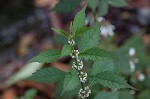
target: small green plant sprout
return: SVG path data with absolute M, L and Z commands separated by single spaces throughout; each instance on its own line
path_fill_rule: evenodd
M 69 41 L 63 47 L 61 51 L 54 49 L 49 49 L 45 51 L 42 52 L 31 60 L 31 62 L 51 63 L 63 57 L 70 55 L 73 61 L 72 64 L 72 69 L 68 72 L 63 71 L 56 68 L 48 67 L 50 68 L 44 68 L 40 69 L 37 71 L 30 77 L 27 79 L 39 82 L 48 82 L 53 83 L 62 84 L 62 89 L 60 93 L 60 94 L 63 98 L 63 94 L 73 92 L 77 98 L 77 96 L 82 99 L 87 99 L 85 98 L 94 99 L 99 99 L 101 96 L 98 91 L 91 93 L 94 88 L 93 86 L 98 85 L 102 85 L 109 88 L 112 88 L 112 90 L 116 89 L 125 88 L 134 88 L 128 84 L 124 79 L 124 78 L 115 73 L 113 65 L 113 60 L 115 59 L 116 60 L 111 53 L 103 50 L 97 47 L 99 43 L 100 24 L 98 23 L 91 27 L 85 27 L 85 11 L 86 7 L 85 6 L 82 10 L 77 13 L 70 27 L 70 33 L 66 33 L 66 32 L 60 29 L 52 29 L 56 32 L 60 34 L 65 37 Z M 85 61 L 93 63 L 91 69 L 89 66 L 90 70 L 85 69 Z M 77 88 L 77 91 L 73 91 L 76 90 Z M 114 93 L 115 91 L 111 92 Z M 106 93 L 109 94 L 111 93 Z

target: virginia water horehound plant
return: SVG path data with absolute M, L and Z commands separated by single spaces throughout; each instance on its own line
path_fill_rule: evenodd
M 103 50 L 96 47 L 99 43 L 100 23 L 96 23 L 93 27 L 85 27 L 85 11 L 86 7 L 84 7 L 81 11 L 77 13 L 70 27 L 70 34 L 69 34 L 64 31 L 60 29 L 52 29 L 56 32 L 68 39 L 68 43 L 64 45 L 61 51 L 54 49 L 49 49 L 42 52 L 31 60 L 31 62 L 51 63 L 63 57 L 70 55 L 73 61 L 72 64 L 72 69 L 68 72 L 63 71 L 56 68 L 48 67 L 50 68 L 44 68 L 40 69 L 34 73 L 33 74 L 32 76 L 27 79 L 39 82 L 57 83 L 57 85 L 62 84 L 62 88 L 60 93 L 59 91 L 60 98 L 57 99 L 59 99 L 65 95 L 62 94 L 69 93 L 64 97 L 67 97 L 63 99 L 68 99 L 68 97 L 72 99 L 73 96 L 77 98 L 77 97 L 83 99 L 105 99 L 104 96 L 111 97 L 115 97 L 112 99 L 116 99 L 115 96 L 116 95 L 118 90 L 116 89 L 127 88 L 134 88 L 127 83 L 124 79 L 124 78 L 120 76 L 116 73 L 115 72 L 113 65 L 113 60 L 117 60 L 111 53 Z M 92 91 L 96 85 L 102 85 L 111 89 L 112 90 L 111 92 L 103 93 L 104 92 L 99 93 L 99 91 Z M 92 65 L 92 66 L 91 70 L 86 70 L 85 67 L 84 63 L 90 61 Z M 68 95 L 72 93 L 74 94 L 71 96 Z M 101 90 L 102 86 L 98 88 Z M 99 97 L 104 97 L 102 98 Z

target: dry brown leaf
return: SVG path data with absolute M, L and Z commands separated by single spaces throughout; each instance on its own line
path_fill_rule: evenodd
M 55 87 L 54 84 L 47 84 L 39 83 L 31 81 L 21 81 L 16 84 L 18 87 L 23 89 L 28 88 L 36 88 L 39 92 L 47 95 L 50 99 L 54 99 L 54 91 Z
M 22 36 L 18 43 L 18 48 L 17 49 L 18 55 L 22 56 L 28 53 L 29 46 L 30 46 L 35 39 L 35 34 L 31 32 L 32 33 L 28 33 L 28 34 Z
M 56 12 L 52 11 L 49 13 L 49 18 L 51 22 L 52 27 L 58 29 L 56 28 L 61 29 L 62 27 L 61 22 L 61 18 L 60 17 Z
M 34 2 L 35 6 L 40 7 L 49 7 L 51 10 L 54 6 L 55 8 L 55 6 L 58 2 L 58 0 L 34 0 Z
M 70 70 L 70 66 L 66 64 L 56 62 L 52 62 L 54 63 L 51 63 L 51 66 L 59 69 L 65 71 L 69 71 Z
M 7 89 L 3 92 L 2 97 L 2 99 L 15 99 L 16 97 L 16 92 L 14 88 L 10 88 L 8 89 Z
M 149 34 L 143 36 L 143 40 L 145 45 L 150 46 L 150 34 L 148 35 Z
M 131 7 L 150 7 L 150 0 L 126 0 Z

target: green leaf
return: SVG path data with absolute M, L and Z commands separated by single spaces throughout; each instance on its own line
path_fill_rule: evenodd
M 146 48 L 143 42 L 141 37 L 143 36 L 140 35 L 136 35 L 130 38 L 125 42 L 123 46 L 120 46 L 122 47 L 118 49 L 113 52 L 113 56 L 117 58 L 119 58 L 119 60 L 118 61 L 114 61 L 115 66 L 118 71 L 125 74 L 131 74 L 131 72 L 129 62 L 130 59 L 129 54 L 129 49 L 131 48 L 135 48 L 136 52 L 136 57 L 139 61 L 136 65 L 136 70 L 143 68 L 143 64 L 142 64 L 144 61 L 146 57 L 144 53 L 146 52 Z
M 93 98 L 96 99 L 118 99 L 118 92 L 114 91 L 112 92 L 100 92 Z
M 98 49 L 99 48 L 109 51 L 113 51 L 117 49 L 118 47 L 114 42 L 115 36 L 109 36 L 111 37 L 107 37 L 107 39 L 104 39 L 100 41 L 102 42 L 98 45 Z
M 146 51 L 146 48 L 144 43 L 142 39 L 142 36 L 140 35 L 134 35 L 134 36 L 128 39 L 121 48 L 121 50 L 123 50 L 125 54 L 128 54 L 130 48 L 135 48 L 136 52 L 136 57 L 140 60 L 138 61 L 142 60 L 143 62 L 143 57 L 146 57 L 144 56 L 143 56 Z
M 57 86 L 55 90 L 55 99 L 67 99 L 65 98 L 69 99 L 73 99 L 71 98 L 77 96 L 80 89 L 80 86 L 79 86 L 71 91 L 70 90 L 68 95 L 68 92 L 64 92 L 60 97 L 61 92 L 62 94 L 63 86 L 63 82 L 60 82 Z
M 99 13 L 99 16 L 105 16 L 108 12 L 108 8 L 109 6 L 107 2 L 101 0 L 99 3 L 98 9 Z
M 144 81 L 142 82 L 142 86 L 147 87 L 145 88 L 150 88 L 150 77 L 146 77 Z M 144 68 L 144 67 L 143 66 L 143 68 Z
M 51 38 L 53 44 L 57 45 L 58 44 L 62 47 L 64 45 L 68 42 L 68 38 L 67 40 L 66 37 L 60 35 L 56 35 Z
M 55 10 L 57 12 L 62 13 L 66 13 L 71 11 L 80 4 L 81 0 L 59 0 L 61 1 L 57 4 L 53 10 Z
M 78 43 L 78 45 L 80 49 L 80 51 L 84 51 L 93 47 L 97 46 L 99 42 L 100 27 L 99 25 L 98 25 L 95 26 L 82 35 Z
M 125 78 L 123 78 L 120 76 L 119 76 L 116 74 L 110 71 L 106 71 L 104 72 L 99 73 L 96 77 L 96 79 L 98 83 L 103 85 L 104 86 L 111 88 L 119 88 L 117 89 L 124 88 L 131 88 L 136 89 L 134 88 L 127 83 L 126 82 L 124 79 Z
M 84 26 L 85 22 L 85 11 L 86 7 L 84 7 L 81 11 L 77 13 L 74 19 L 71 30 L 72 35 L 74 35 L 76 31 L 80 28 Z
M 101 72 L 108 71 L 113 71 L 114 70 L 113 61 L 109 60 L 105 60 L 107 61 L 98 61 L 93 64 L 91 72 L 91 75 L 96 75 Z
M 134 97 L 131 93 L 130 91 L 126 90 L 122 91 L 119 93 L 119 99 L 134 99 Z
M 64 30 L 51 28 L 52 30 L 62 35 L 67 38 L 68 38 L 68 35 Z
M 73 50 L 72 46 L 68 45 L 70 44 L 65 44 L 62 49 L 61 53 L 61 57 L 69 55 L 72 51 Z
M 64 80 L 63 89 L 62 93 L 69 91 L 71 91 L 76 88 L 80 85 L 79 79 L 76 71 L 72 70 L 74 71 L 72 71 L 66 74 Z
M 124 53 L 120 50 L 115 50 L 117 51 L 113 52 L 113 56 L 117 58 L 118 58 L 118 60 L 114 60 L 114 63 L 116 71 L 119 72 L 126 74 L 131 74 L 131 72 L 129 62 L 129 58 L 127 53 Z
M 127 6 L 127 4 L 125 0 L 107 0 L 109 4 L 115 7 L 123 7 Z
M 79 56 L 85 58 L 87 58 L 93 60 L 111 60 L 115 58 L 110 54 L 112 53 L 108 52 L 107 52 L 101 49 L 96 48 L 93 48 L 89 49 L 85 51 L 80 53 Z
M 46 50 L 40 53 L 29 62 L 37 62 L 46 63 L 50 63 L 55 61 L 59 59 L 60 55 L 60 51 L 59 51 L 55 49 L 50 49 Z
M 35 89 L 30 89 L 26 91 L 25 95 L 25 99 L 34 99 L 34 97 L 37 93 L 37 90 Z
M 32 80 L 38 82 L 47 82 L 45 83 L 49 82 L 53 82 L 51 83 L 56 82 L 58 82 L 63 80 L 65 76 L 66 73 L 65 72 L 55 68 L 50 68 L 52 67 L 48 68 L 43 68 L 38 70 L 34 73 L 33 74 L 31 77 L 27 78 L 27 80 Z
M 150 90 L 144 90 L 140 93 L 139 94 L 137 99 L 149 99 L 150 97 L 150 93 L 149 95 L 150 91 Z
M 73 36 L 73 38 L 77 38 L 76 37 L 81 35 L 85 33 L 87 33 L 85 32 L 91 29 L 86 27 L 82 27 L 78 29 Z
M 99 0 L 87 0 L 87 2 L 92 9 L 93 11 L 94 12 L 99 2 Z

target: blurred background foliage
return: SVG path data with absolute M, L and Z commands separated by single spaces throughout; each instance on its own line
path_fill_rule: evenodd
M 70 67 L 71 60 L 70 57 L 67 57 L 55 62 L 48 64 L 30 63 L 32 64 L 27 63 L 31 58 L 41 51 L 50 48 L 55 48 L 60 49 L 65 42 L 67 42 L 63 37 L 53 32 L 52 32 L 51 28 L 60 28 L 69 31 L 69 27 L 70 23 L 73 19 L 76 12 L 80 10 L 87 3 L 87 8 L 86 12 L 88 21 L 92 22 L 93 19 L 97 17 L 102 16 L 112 24 L 115 26 L 115 35 L 107 37 L 100 36 L 101 39 L 98 47 L 112 52 L 115 57 L 120 60 L 114 61 L 114 66 L 115 70 L 125 77 L 131 85 L 138 89 L 138 91 L 130 90 L 122 90 L 118 93 L 113 93 L 115 92 L 108 93 L 110 90 L 99 85 L 94 86 L 95 89 L 91 92 L 103 91 L 98 94 L 94 99 L 105 99 L 102 95 L 114 96 L 109 99 L 117 99 L 116 96 L 120 99 L 150 99 L 150 0 L 115 0 L 117 1 L 109 0 L 44 0 L 0 0 L 0 99 L 34 99 L 54 99 L 61 99 L 59 95 L 61 89 L 61 85 L 56 87 L 55 84 L 42 84 L 34 82 L 28 81 L 24 81 L 23 79 L 30 75 L 36 70 L 43 67 L 55 67 L 67 71 Z M 139 60 L 135 65 L 135 71 L 131 73 L 131 68 L 129 62 L 132 59 L 129 55 L 129 48 L 134 48 L 136 52 L 135 57 Z M 92 63 L 86 60 L 85 59 L 87 66 Z M 68 99 L 65 97 L 68 95 L 63 95 L 64 99 Z M 70 93 L 70 97 L 75 95 Z M 87 70 L 90 68 L 92 67 L 87 67 Z M 56 94 L 55 91 L 55 86 L 56 88 Z

